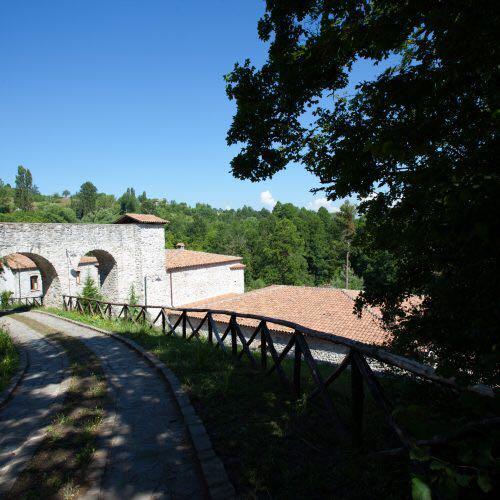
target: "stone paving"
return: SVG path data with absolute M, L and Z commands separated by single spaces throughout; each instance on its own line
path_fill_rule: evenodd
M 14 341 L 26 351 L 29 363 L 26 373 L 10 400 L 0 410 L 0 495 L 11 487 L 17 476 L 30 459 L 38 444 L 45 434 L 45 429 L 57 411 L 69 382 L 69 374 L 67 360 L 63 350 L 56 343 L 47 341 L 42 335 L 10 318 L 3 318 L 0 322 L 1 326 L 6 326 Z
M 141 498 L 206 498 L 206 490 L 183 419 L 168 388 L 152 367 L 141 357 L 125 345 L 104 334 L 35 312 L 25 313 L 39 321 L 81 340 L 100 357 L 114 404 L 115 420 L 107 438 L 108 458 L 101 486 L 100 496 L 107 499 Z

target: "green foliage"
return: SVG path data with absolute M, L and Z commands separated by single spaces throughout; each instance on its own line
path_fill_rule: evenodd
M 9 301 L 13 294 L 15 294 L 11 291 L 5 290 L 0 293 L 0 309 L 5 309 L 9 308 L 10 304 Z
M 97 189 L 93 183 L 87 181 L 81 185 L 80 189 L 76 196 L 72 201 L 75 210 L 77 215 L 80 219 L 88 214 L 92 212 L 96 209 L 97 197 Z
M 129 213 L 137 213 L 139 209 L 140 204 L 136 197 L 134 188 L 127 188 L 126 192 L 119 198 L 120 210 L 120 214 Z
M 12 211 L 14 207 L 14 201 L 13 203 L 14 195 L 14 191 L 10 185 L 4 183 L 0 178 L 0 213 L 8 213 Z
M 412 478 L 412 500 L 431 500 L 432 497 L 430 488 L 423 479 L 415 475 Z
M 494 491 L 499 479 L 498 442 L 499 432 L 493 429 L 478 430 L 448 444 L 434 447 L 413 447 L 410 453 L 392 457 L 372 452 L 392 446 L 394 437 L 373 398 L 365 398 L 364 449 L 354 453 L 347 443 L 341 444 L 332 436 L 333 424 L 318 405 L 309 403 L 304 395 L 314 386 L 308 370 L 302 370 L 302 389 L 306 392 L 294 400 L 281 383 L 278 376 L 253 369 L 244 358 L 236 363 L 202 339 L 198 341 L 187 341 L 175 336 L 166 336 L 157 329 L 127 321 L 83 315 L 73 311 L 50 310 L 56 314 L 127 335 L 163 360 L 179 377 L 204 423 L 237 488 L 245 488 L 244 498 L 330 498 L 333 490 L 339 498 L 409 498 L 412 490 L 414 498 L 430 498 L 430 491 L 438 499 L 467 498 L 496 498 Z M 396 407 L 392 417 L 418 441 L 461 428 L 465 423 L 498 415 L 499 400 L 470 393 L 456 394 L 437 385 L 387 373 L 378 379 L 385 393 Z M 348 372 L 344 372 L 327 390 L 335 400 L 337 410 L 347 422 L 352 417 L 351 382 Z M 293 372 L 293 359 L 284 358 L 282 365 L 287 375 Z M 333 367 L 320 364 L 319 369 L 324 378 L 331 373 Z M 259 361 L 259 351 L 254 351 L 255 358 Z
M 0 328 L 0 393 L 2 393 L 3 389 L 7 386 L 11 378 L 14 374 L 19 364 L 19 355 L 11 339 L 6 331 Z
M 138 304 L 138 299 L 136 294 L 134 285 L 132 284 L 130 288 L 128 303 L 128 304 L 133 306 Z
M 57 204 L 42 202 L 37 210 L 27 212 L 21 211 L 16 211 L 11 213 L 5 214 L 0 213 L 0 222 L 26 222 L 69 223 L 76 222 L 77 218 L 75 213 L 71 208 L 62 206 Z
M 444 456 L 436 456 L 430 448 L 414 447 L 410 453 L 410 458 L 423 473 L 412 475 L 412 495 L 414 499 L 431 499 L 431 491 L 437 492 L 437 498 L 480 498 L 493 491 L 493 483 L 498 477 L 497 473 L 500 462 L 494 455 L 493 449 L 500 435 L 499 431 L 494 431 L 486 435 L 474 435 L 450 444 Z
M 102 296 L 98 287 L 92 277 L 88 273 L 84 282 L 84 286 L 81 293 L 82 298 L 99 300 L 103 300 L 103 296 Z
M 25 211 L 29 211 L 33 209 L 34 196 L 36 191 L 33 182 L 32 175 L 29 169 L 25 169 L 23 166 L 19 166 L 15 181 L 16 185 L 14 199 L 15 206 L 21 210 Z
M 244 144 L 231 163 L 234 176 L 255 181 L 269 178 L 289 164 L 300 162 L 317 177 L 330 200 L 358 194 L 364 200 L 359 209 L 365 217 L 365 259 L 360 259 L 360 267 L 370 268 L 361 302 L 382 307 L 388 325 L 394 327 L 396 350 L 436 364 L 441 373 L 453 373 L 468 381 L 480 381 L 498 385 L 500 378 L 498 362 L 500 310 L 497 301 L 499 231 L 498 222 L 500 183 L 498 168 L 498 95 L 499 65 L 497 42 L 500 13 L 497 2 L 487 0 L 480 2 L 344 2 L 268 0 L 265 14 L 258 24 L 259 37 L 269 45 L 268 58 L 259 70 L 246 61 L 226 76 L 227 95 L 236 101 L 236 111 L 227 138 L 228 144 Z M 347 93 L 349 74 L 355 62 L 368 59 L 381 66 L 377 75 Z M 426 297 L 420 307 L 408 312 L 398 306 L 410 295 Z

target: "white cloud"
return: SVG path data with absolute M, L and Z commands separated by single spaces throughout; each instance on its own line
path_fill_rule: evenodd
M 273 209 L 276 204 L 276 200 L 273 198 L 272 193 L 268 190 L 267 190 L 260 193 L 260 202 L 267 207 L 271 209 Z
M 367 196 L 366 197 L 362 197 L 358 196 L 359 201 L 362 202 L 370 201 L 376 198 L 378 193 L 374 192 L 372 193 L 371 193 Z
M 329 200 L 325 197 L 321 197 L 323 198 L 315 198 L 310 202 L 307 204 L 307 208 L 308 208 L 315 211 L 319 210 L 319 208 L 323 207 L 327 209 L 329 212 L 334 213 L 339 211 L 339 207 L 335 206 L 332 201 L 333 200 Z

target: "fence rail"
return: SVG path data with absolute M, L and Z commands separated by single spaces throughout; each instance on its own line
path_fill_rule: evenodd
M 403 452 L 413 446 L 447 442 L 448 436 L 435 436 L 425 441 L 416 441 L 393 417 L 393 406 L 368 361 L 372 359 L 383 365 L 402 370 L 428 381 L 457 392 L 465 390 L 491 396 L 494 392 L 483 386 L 461 387 L 452 380 L 438 376 L 433 368 L 394 354 L 382 349 L 339 336 L 317 331 L 289 321 L 252 314 L 237 313 L 233 311 L 198 308 L 180 308 L 108 302 L 72 296 L 63 296 L 64 309 L 99 316 L 103 318 L 117 318 L 159 327 L 165 335 L 178 335 L 187 340 L 198 339 L 204 326 L 208 342 L 237 360 L 246 358 L 254 368 L 270 373 L 276 372 L 284 385 L 295 395 L 303 394 L 301 371 L 309 370 L 313 383 L 313 388 L 306 396 L 308 401 L 320 399 L 332 419 L 337 436 L 342 440 L 351 439 L 355 445 L 362 445 L 365 405 L 365 389 L 371 395 L 376 404 L 382 411 L 386 421 L 400 442 L 400 448 L 392 449 L 390 453 Z M 314 338 L 341 347 L 347 352 L 342 362 L 332 368 L 332 372 L 325 377 L 320 367 L 321 362 L 315 359 L 310 344 Z M 350 371 L 351 412 L 350 425 L 343 421 L 327 389 L 346 371 Z M 279 325 L 290 330 L 285 347 L 279 353 L 270 331 L 270 325 Z M 494 418 L 466 424 L 470 427 L 500 425 L 500 418 Z M 253 327 L 250 335 L 246 338 L 241 328 L 249 328 L 248 324 L 242 325 L 237 320 L 256 320 L 257 326 Z M 282 365 L 286 357 L 293 359 L 293 369 L 291 375 L 287 374 Z M 260 360 L 255 355 L 254 342 L 260 354 Z M 193 326 L 194 314 L 198 322 L 197 326 Z M 219 329 L 221 323 L 227 323 L 227 327 Z M 219 317 L 225 317 L 227 321 L 221 321 Z
M 37 297 L 9 297 L 7 301 L 7 304 L 12 305 L 20 305 L 37 307 L 41 307 L 43 304 L 43 299 L 42 295 Z

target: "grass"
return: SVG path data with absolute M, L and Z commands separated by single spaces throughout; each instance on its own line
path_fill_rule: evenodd
M 62 410 L 53 418 L 46 437 L 42 442 L 26 467 L 16 481 L 7 498 L 59 498 L 70 499 L 79 497 L 89 486 L 86 474 L 94 453 L 99 427 L 103 419 L 107 402 L 106 383 L 99 359 L 81 341 L 60 332 L 26 316 L 14 315 L 13 318 L 60 344 L 65 351 L 71 367 L 71 382 L 64 401 Z
M 125 335 L 152 352 L 174 371 L 181 381 L 210 435 L 216 451 L 223 461 L 232 481 L 242 498 L 408 498 L 410 494 L 410 473 L 408 460 L 404 457 L 370 456 L 355 451 L 337 440 L 330 416 L 318 405 L 307 403 L 305 397 L 295 399 L 282 386 L 276 374 L 269 375 L 255 370 L 246 362 L 236 362 L 203 340 L 187 341 L 181 338 L 163 335 L 157 330 L 121 320 L 109 319 L 52 309 L 53 313 Z M 379 380 L 395 405 L 395 415 L 400 423 L 418 438 L 428 438 L 433 434 L 447 430 L 463 417 L 463 402 L 433 384 L 421 383 L 400 377 L 385 377 Z M 371 399 L 366 397 L 365 452 L 398 445 Z M 350 415 L 350 375 L 345 371 L 329 390 L 340 413 L 348 423 Z M 304 366 L 302 383 L 305 390 L 311 387 L 312 381 Z M 490 410 L 478 402 L 475 412 L 480 417 Z M 284 360 L 285 371 L 292 373 L 292 360 Z M 320 369 L 325 375 L 333 369 L 323 364 Z
M 11 378 L 15 373 L 19 365 L 19 354 L 6 330 L 0 329 L 0 393 L 6 388 L 9 383 Z

